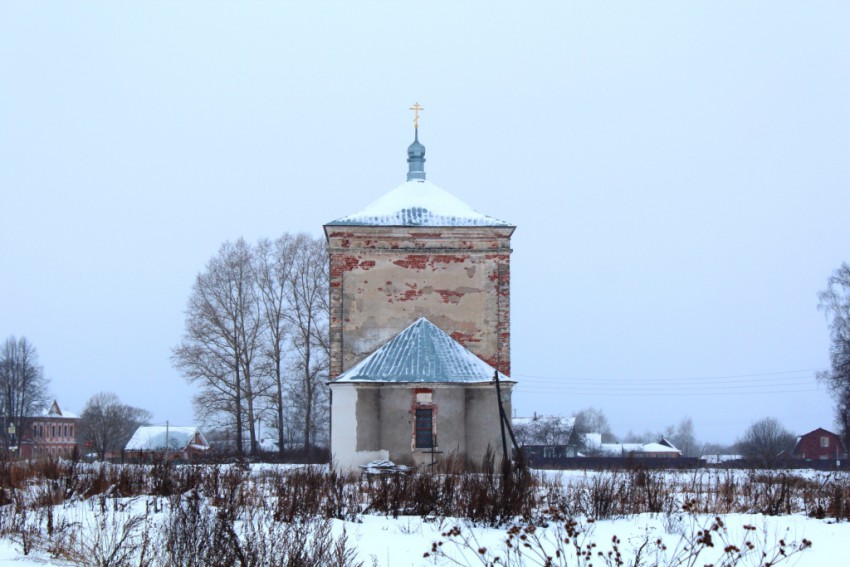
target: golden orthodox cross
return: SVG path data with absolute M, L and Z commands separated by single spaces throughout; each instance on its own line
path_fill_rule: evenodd
M 420 110 L 424 110 L 424 109 L 417 101 L 411 108 L 410 106 L 410 110 L 414 110 L 415 115 L 414 118 L 414 125 L 417 130 L 418 128 L 418 115 Z

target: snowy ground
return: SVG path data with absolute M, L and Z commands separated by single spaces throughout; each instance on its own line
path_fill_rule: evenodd
M 841 564 L 841 558 L 846 556 L 846 542 L 850 540 L 850 523 L 838 524 L 796 516 L 778 517 L 732 515 L 725 518 L 731 542 L 742 542 L 744 524 L 754 525 L 767 540 L 770 548 L 777 540 L 800 541 L 804 537 L 813 542 L 813 546 L 788 561 L 789 565 L 823 566 Z M 401 566 L 429 564 L 423 553 L 429 550 L 432 541 L 440 538 L 440 529 L 446 529 L 448 521 L 441 526 L 422 522 L 415 518 L 400 519 L 396 521 L 379 518 L 365 518 L 363 524 L 345 526 L 366 565 Z M 597 543 L 597 550 L 608 552 L 611 548 L 610 541 L 615 535 L 622 541 L 620 548 L 625 558 L 633 558 L 638 547 L 648 538 L 652 541 L 659 537 L 667 544 L 670 558 L 680 538 L 678 534 L 669 532 L 663 518 L 642 515 L 633 518 L 595 523 L 593 530 L 584 541 Z M 481 546 L 500 554 L 504 552 L 502 545 L 505 538 L 504 529 L 473 529 L 476 537 L 475 549 Z M 448 552 L 461 563 L 475 565 L 474 552 L 450 545 Z M 704 553 L 699 564 L 715 562 L 721 554 L 721 548 L 714 548 L 715 553 Z M 657 562 L 650 554 L 646 564 L 651 565 Z M 758 564 L 743 560 L 742 565 Z M 704 518 L 705 524 L 711 523 L 712 518 Z
M 450 518 L 401 517 L 397 519 L 365 515 L 355 522 L 333 521 L 333 530 L 338 535 L 345 531 L 352 546 L 365 566 L 411 566 L 441 564 L 480 565 L 477 549 L 486 548 L 485 556 L 504 555 L 506 530 L 476 526 Z M 729 514 L 722 517 L 725 527 L 713 533 L 715 546 L 701 553 L 697 566 L 722 560 L 723 548 L 731 544 L 743 549 L 747 540 L 772 555 L 781 539 L 789 544 L 788 550 L 805 538 L 813 545 L 782 564 L 806 566 L 844 565 L 850 533 L 850 522 L 837 523 L 833 521 L 809 518 L 804 515 L 768 516 L 757 514 Z M 592 553 L 611 551 L 613 537 L 619 538 L 619 548 L 627 565 L 631 565 L 638 549 L 645 543 L 642 565 L 668 564 L 684 547 L 683 537 L 692 535 L 714 523 L 714 516 L 681 513 L 647 514 L 580 525 L 581 534 L 575 539 L 582 548 L 591 543 L 597 544 Z M 80 561 L 53 559 L 45 550 L 25 554 L 20 540 L 1 539 L 0 544 L 0 566 L 79 565 Z M 81 525 L 91 534 L 97 532 L 98 506 L 88 499 L 59 507 L 55 522 Z M 151 501 L 138 498 L 118 499 L 119 505 L 111 508 L 127 515 L 142 512 Z M 554 523 L 536 533 L 543 545 L 552 554 L 560 524 Z M 574 472 L 545 472 L 548 477 L 560 476 L 565 486 L 594 473 Z M 434 541 L 446 541 L 441 548 L 449 558 L 423 557 Z M 455 526 L 461 526 L 461 535 L 450 540 L 440 535 Z M 754 554 L 741 561 L 740 565 L 758 565 L 760 554 Z M 157 517 L 162 520 L 164 512 L 160 512 L 143 529 L 156 530 Z M 667 548 L 661 552 L 654 543 L 660 539 Z M 523 564 L 540 565 L 527 556 Z M 566 547 L 567 552 L 574 553 L 572 544 Z M 567 564 L 584 565 L 572 559 Z M 604 565 L 604 561 L 593 561 L 594 565 Z M 802 476 L 818 474 L 802 472 Z M 97 536 L 91 535 L 91 544 Z
M 422 555 L 430 550 L 432 542 L 441 539 L 440 533 L 456 523 L 449 519 L 441 522 L 426 522 L 414 517 L 394 519 L 366 516 L 361 523 L 335 521 L 335 531 L 345 529 L 352 544 L 365 565 L 394 566 L 416 566 L 434 564 Z M 799 541 L 805 537 L 813 542 L 813 547 L 788 560 L 787 565 L 812 566 L 841 565 L 847 553 L 847 543 L 850 539 L 850 523 L 834 523 L 797 516 L 770 517 L 738 514 L 725 517 L 731 540 L 740 541 L 744 524 L 754 525 L 771 545 L 779 539 L 785 538 L 789 541 Z M 616 535 L 622 541 L 621 550 L 625 558 L 634 557 L 635 551 L 646 538 L 661 537 L 672 551 L 678 540 L 677 533 L 669 533 L 663 517 L 641 515 L 635 518 L 596 522 L 586 541 L 596 541 L 599 550 L 609 551 L 612 537 Z M 65 566 L 73 563 L 52 559 L 45 553 L 23 555 L 20 543 L 0 539 L 0 565 L 21 567 L 59 565 Z M 488 528 L 472 528 L 478 545 L 498 552 L 505 537 L 504 530 Z M 461 564 L 477 565 L 475 554 L 458 546 L 445 544 L 449 554 L 458 559 Z M 706 554 L 700 564 L 716 561 L 717 555 Z M 758 563 L 743 561 L 744 566 Z M 701 518 L 709 523 L 712 518 Z M 649 559 L 648 565 L 654 564 L 654 560 Z M 437 564 L 448 564 L 444 559 Z

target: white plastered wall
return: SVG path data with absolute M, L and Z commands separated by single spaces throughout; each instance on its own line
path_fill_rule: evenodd
M 357 451 L 357 423 L 356 412 L 358 391 L 352 384 L 330 384 L 333 402 L 331 409 L 331 456 L 333 465 L 343 471 L 359 470 L 359 466 L 366 464 L 374 460 L 385 460 L 389 458 L 388 450 L 372 451 Z

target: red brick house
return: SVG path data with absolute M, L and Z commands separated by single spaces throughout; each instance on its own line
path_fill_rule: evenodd
M 840 437 L 836 434 L 822 428 L 818 428 L 799 437 L 792 452 L 792 456 L 797 459 L 814 460 L 828 460 L 833 459 L 838 460 L 847 458 L 847 451 Z
M 77 440 L 79 417 L 69 412 L 61 410 L 56 401 L 49 407 L 43 415 L 27 417 L 22 420 L 19 441 L 19 456 L 24 459 L 44 457 L 45 458 L 71 458 L 77 449 Z

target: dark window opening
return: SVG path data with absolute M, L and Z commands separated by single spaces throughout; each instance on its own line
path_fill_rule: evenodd
M 415 444 L 416 448 L 433 448 L 433 408 L 417 408 L 415 422 Z

